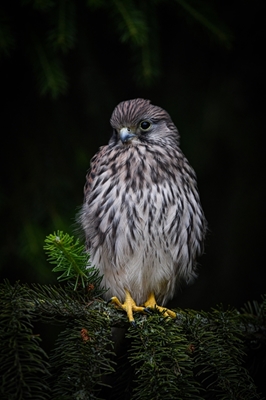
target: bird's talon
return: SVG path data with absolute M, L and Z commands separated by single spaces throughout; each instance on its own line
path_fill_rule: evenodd
M 130 320 L 130 324 L 132 328 L 136 328 L 137 326 L 136 322 L 135 321 L 135 320 L 131 321 Z
M 144 310 L 144 312 L 149 313 L 147 314 L 151 315 L 153 314 L 153 310 L 149 307 L 145 307 Z

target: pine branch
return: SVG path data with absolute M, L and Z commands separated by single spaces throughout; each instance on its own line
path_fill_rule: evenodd
M 62 94 L 66 93 L 67 87 L 67 79 L 64 71 L 61 64 L 61 60 L 53 52 L 50 47 L 43 43 L 32 33 L 32 47 L 29 48 L 29 52 L 31 55 L 32 62 L 35 72 L 41 95 L 50 94 L 54 98 L 55 98 Z
M 46 382 L 49 375 L 48 370 L 47 356 L 40 346 L 40 337 L 32 332 L 34 315 L 28 308 L 23 298 L 28 294 L 26 288 L 17 284 L 13 287 L 6 282 L 5 287 L 1 286 L 0 290 L 1 306 L 0 352 L 0 372 L 1 380 L 0 389 L 1 399 L 12 400 L 28 399 L 41 400 L 47 399 L 49 395 L 49 387 Z
M 76 20 L 76 16 L 75 3 L 70 1 L 61 0 L 56 3 L 57 14 L 52 14 L 50 18 L 50 24 L 55 26 L 48 32 L 48 41 L 52 46 L 55 51 L 60 50 L 64 53 L 73 48 L 75 43 L 76 35 L 76 28 L 75 24 Z
M 191 340 L 193 352 L 194 367 L 197 372 L 196 375 L 199 379 L 203 388 L 217 398 L 227 400 L 225 399 L 246 398 L 252 399 L 258 398 L 254 384 L 247 371 L 243 366 L 245 358 L 244 345 L 245 337 L 241 328 L 242 320 L 240 313 L 235 309 L 225 311 L 221 308 L 213 310 L 211 313 L 200 312 L 200 315 L 191 310 L 187 311 L 186 318 L 185 329 L 186 333 Z
M 137 328 L 130 327 L 125 313 L 96 298 L 102 291 L 100 284 L 101 278 L 92 266 L 87 269 L 88 257 L 79 241 L 61 231 L 47 237 L 45 247 L 50 262 L 57 265 L 53 270 L 61 273 L 58 279 L 66 281 L 64 286 L 34 285 L 22 285 L 18 283 L 13 286 L 6 282 L 0 286 L 1 304 L 0 345 L 0 363 L 2 399 L 13 399 L 32 398 L 40 400 L 50 398 L 47 381 L 50 372 L 49 384 L 52 399 L 97 399 L 102 396 L 104 387 L 113 386 L 114 390 L 108 398 L 123 398 L 126 389 L 127 399 L 210 399 L 215 398 L 223 400 L 234 399 L 260 399 L 253 381 L 246 367 L 246 351 L 251 352 L 254 342 L 266 361 L 266 295 L 262 300 L 262 304 L 250 303 L 240 312 L 234 309 L 224 310 L 221 306 L 209 312 L 188 310 L 176 310 L 178 317 L 174 320 L 163 316 L 158 311 L 151 315 L 136 315 Z M 54 326 L 60 324 L 62 328 L 49 360 L 50 368 L 45 360 L 46 355 L 40 347 L 40 337 L 33 334 L 34 325 L 36 321 Z M 111 328 L 127 328 L 125 354 L 119 358 L 114 356 L 111 335 Z
M 44 249 L 48 255 L 48 261 L 52 264 L 56 264 L 56 267 L 54 267 L 53 272 L 63 272 L 58 278 L 59 281 L 72 280 L 75 278 L 74 291 L 80 284 L 84 289 L 88 283 L 93 284 L 94 289 L 99 287 L 101 279 L 97 270 L 90 266 L 89 259 L 90 258 L 89 254 L 85 252 L 84 245 L 80 245 L 79 240 L 69 236 L 69 235 L 59 231 L 58 232 L 50 235 L 45 239 L 45 243 Z
M 112 351 L 113 344 L 111 340 L 111 333 L 109 324 L 106 324 L 106 319 L 97 313 L 94 313 L 94 316 L 90 315 L 90 318 L 80 319 L 76 319 L 69 324 L 65 330 L 60 333 L 50 360 L 52 365 L 51 376 L 55 378 L 51 380 L 51 385 L 53 389 L 52 394 L 53 398 L 76 399 L 94 399 L 98 398 L 97 393 L 100 391 L 101 387 L 106 385 L 103 378 L 114 372 L 114 363 L 111 359 L 114 354 Z
M 212 20 L 205 15 L 204 12 L 200 11 L 194 7 L 190 4 L 189 5 L 189 1 L 183 0 L 175 0 L 191 17 L 208 30 L 215 36 L 217 37 L 220 42 L 224 44 L 228 47 L 231 47 L 232 35 L 229 31 L 229 29 L 222 26 L 218 19 L 218 18 Z
M 71 284 L 62 286 L 42 285 L 33 284 L 30 287 L 24 284 L 27 294 L 27 298 L 25 299 L 27 306 L 37 317 L 42 323 L 57 323 L 64 324 L 77 318 L 94 318 L 98 314 L 103 314 L 108 320 L 112 320 L 114 324 L 117 319 L 122 326 L 127 320 L 123 313 L 122 315 L 124 319 L 117 315 L 117 312 L 114 308 L 107 306 L 105 301 L 93 298 L 90 290 L 86 288 L 83 290 L 79 290 L 73 291 L 73 285 Z
M 132 345 L 129 354 L 129 359 L 132 365 L 135 366 L 135 374 L 138 384 L 134 391 L 133 399 L 169 399 L 178 398 L 183 400 L 188 399 L 202 399 L 199 395 L 199 386 L 193 375 L 193 361 L 188 352 L 189 343 L 183 331 L 182 327 L 177 325 L 171 319 L 162 317 L 162 315 L 158 314 L 143 320 L 138 324 L 137 329 L 130 329 L 127 335 L 132 341 Z
M 260 398 L 257 393 L 253 381 L 244 366 L 246 341 L 261 340 L 261 346 L 265 346 L 265 338 L 258 338 L 251 322 L 251 314 L 247 325 L 244 316 L 235 310 L 225 311 L 218 309 L 209 313 L 186 310 L 177 310 L 178 319 L 174 320 L 165 318 L 160 313 L 149 316 L 136 315 L 137 329 L 130 328 L 126 337 L 130 342 L 128 356 L 128 360 L 121 370 L 128 371 L 127 362 L 131 365 L 131 374 L 122 378 L 129 381 L 127 385 L 131 394 L 129 398 L 190 398 L 197 399 L 214 397 L 224 399 L 247 398 L 251 400 Z M 123 327 L 128 326 L 125 314 L 99 300 L 93 299 L 88 302 L 83 297 L 84 291 L 73 291 L 73 284 L 65 287 L 35 285 L 32 287 L 16 284 L 14 288 L 7 283 L 0 288 L 1 299 L 6 299 L 1 305 L 1 309 L 7 311 L 1 315 L 1 364 L 6 372 L 4 384 L 10 381 L 9 373 L 14 373 L 13 369 L 6 367 L 8 361 L 20 372 L 24 367 L 14 363 L 10 355 L 15 350 L 10 337 L 15 334 L 2 328 L 8 326 L 7 319 L 12 317 L 12 326 L 19 327 L 23 331 L 25 325 L 14 323 L 14 318 L 20 321 L 23 316 L 21 310 L 27 310 L 27 317 L 31 325 L 37 319 L 45 323 L 66 325 L 59 337 L 53 354 L 50 359 L 53 381 L 50 385 L 54 391 L 54 396 L 77 396 L 71 398 L 94 398 L 102 386 L 107 383 L 98 380 L 99 374 L 106 376 L 113 371 L 114 365 L 112 361 L 111 327 Z M 27 348 L 24 343 L 29 335 L 26 329 L 27 335 L 22 336 L 23 349 Z M 32 370 L 38 370 L 34 363 Z M 16 337 L 20 337 L 16 328 Z M 71 385 L 67 384 L 71 376 Z
M 17 7 L 22 7 L 14 11 L 20 18 L 25 19 L 24 26 L 31 27 L 29 35 L 24 38 L 27 48 L 24 52 L 30 54 L 31 62 L 39 88 L 39 92 L 43 95 L 50 94 L 54 99 L 66 93 L 68 84 L 64 66 L 64 56 L 69 50 L 74 48 L 79 27 L 78 18 L 79 7 L 74 0 L 60 0 L 56 2 L 52 0 L 23 0 Z M 158 5 L 163 4 L 164 7 L 171 7 L 173 2 L 153 0 L 143 2 L 134 0 L 112 0 L 108 1 L 98 0 L 86 0 L 85 3 L 90 11 L 97 9 L 106 14 L 111 21 L 114 31 L 119 33 L 119 41 L 127 46 L 134 65 L 133 73 L 138 83 L 150 85 L 159 74 L 160 52 L 160 40 L 155 28 L 160 18 Z M 208 15 L 209 4 L 198 4 L 194 7 L 189 0 L 174 0 L 191 18 L 210 32 L 213 37 L 218 38 L 219 42 L 230 48 L 233 37 L 229 31 L 215 14 L 214 10 Z M 0 17 L 0 51 L 8 53 L 13 49 L 17 39 L 11 28 L 11 21 L 16 20 L 16 14 L 10 15 L 3 13 Z M 177 11 L 176 15 L 177 21 L 180 16 Z M 39 38 L 32 41 L 30 37 Z M 20 21 L 15 22 L 18 26 Z
M 131 45 L 133 52 L 133 62 L 136 66 L 136 71 L 135 75 L 138 82 L 147 85 L 149 85 L 158 74 L 158 59 L 156 55 L 158 48 L 154 52 L 154 40 L 156 36 L 154 30 L 151 33 L 151 23 L 156 19 L 154 14 L 152 18 L 152 9 L 148 11 L 145 5 L 140 6 L 131 0 L 124 1 L 118 0 L 112 0 L 116 10 L 112 13 L 113 17 L 114 23 L 120 35 L 120 39 L 122 43 L 128 43 Z
M 129 41 L 137 45 L 144 45 L 147 41 L 147 25 L 144 14 L 142 12 L 132 0 L 123 1 L 121 0 L 112 0 L 118 14 L 117 22 L 117 26 L 121 34 L 120 38 L 123 43 Z

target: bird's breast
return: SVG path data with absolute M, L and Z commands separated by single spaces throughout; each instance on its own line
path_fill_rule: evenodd
M 163 157 L 159 150 L 154 154 L 149 153 L 145 147 L 137 150 L 132 146 L 132 150 L 116 154 L 114 150 L 109 153 L 109 167 L 104 163 L 98 166 L 97 179 L 93 184 L 85 206 L 86 222 L 85 230 L 90 243 L 91 262 L 99 268 L 104 277 L 104 286 L 111 288 L 109 294 L 120 296 L 125 288 L 132 292 L 140 300 L 142 295 L 137 294 L 153 290 L 166 301 L 168 291 L 172 295 L 174 290 L 177 273 L 185 278 L 193 272 L 193 261 L 198 250 L 200 239 L 193 238 L 194 232 L 200 232 L 200 214 L 192 188 L 183 186 L 186 181 L 173 161 L 169 167 L 161 165 Z M 191 216 L 192 205 L 194 210 L 195 217 Z

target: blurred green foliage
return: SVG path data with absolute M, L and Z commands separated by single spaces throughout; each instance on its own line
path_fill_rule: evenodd
M 167 0 L 151 0 L 144 2 L 133 0 L 87 1 L 61 0 L 57 1 L 43 0 L 23 0 L 10 10 L 7 4 L 2 8 L 2 17 L 0 23 L 0 51 L 7 54 L 11 54 L 19 43 L 15 15 L 19 13 L 19 18 L 23 19 L 24 28 L 22 33 L 23 41 L 23 49 L 30 57 L 30 63 L 35 73 L 39 88 L 41 94 L 49 94 L 54 98 L 66 92 L 68 84 L 63 64 L 65 55 L 74 48 L 82 33 L 79 25 L 81 13 L 90 13 L 97 9 L 106 15 L 110 21 L 110 29 L 118 34 L 115 41 L 127 44 L 133 57 L 138 79 L 141 84 L 150 84 L 159 72 L 157 51 L 159 46 L 159 36 L 155 34 L 158 23 L 158 13 L 160 4 L 167 4 Z M 209 30 L 217 40 L 227 46 L 231 44 L 231 34 L 227 28 L 212 10 L 203 3 L 193 4 L 192 0 L 176 0 L 177 5 L 183 9 L 187 15 Z M 106 29 L 104 33 L 107 37 L 111 34 L 110 30 Z M 179 7 L 175 11 L 178 19 Z M 89 39 L 97 42 L 97 37 Z

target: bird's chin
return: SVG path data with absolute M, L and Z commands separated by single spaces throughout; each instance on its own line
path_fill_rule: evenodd
M 129 139 L 124 141 L 120 141 L 120 142 L 123 147 L 135 145 L 138 143 L 138 139 L 135 135 L 134 137 L 130 138 Z

